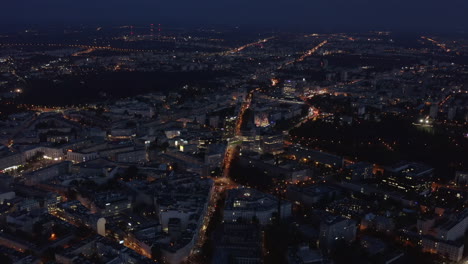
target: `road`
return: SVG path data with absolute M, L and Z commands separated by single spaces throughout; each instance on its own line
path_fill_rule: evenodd
M 438 42 L 438 41 L 429 37 L 423 36 L 421 36 L 421 38 L 429 41 L 443 50 L 448 53 L 449 52 L 451 52 L 451 49 L 447 48 L 446 45 L 446 44 Z
M 326 40 L 324 40 L 316 46 L 304 53 L 303 55 L 298 58 L 291 61 L 287 62 L 284 64 L 279 66 L 278 69 L 279 70 L 280 70 L 286 66 L 288 66 L 295 63 L 303 61 L 308 57 L 314 54 L 321 48 L 326 44 L 329 42 Z
M 208 205 L 207 212 L 204 217 L 203 221 L 203 225 L 199 234 L 196 246 L 187 260 L 188 263 L 197 263 L 197 255 L 200 254 L 202 246 L 206 243 L 209 234 L 205 234 L 209 225 L 219 224 L 217 223 L 213 223 L 213 216 L 217 210 L 222 210 L 222 208 L 215 208 L 226 190 L 237 188 L 238 185 L 229 178 L 229 172 L 233 161 L 238 154 L 237 144 L 228 144 L 223 161 L 223 169 L 221 174 L 222 176 L 218 178 L 213 178 L 215 186 Z M 260 90 L 257 89 L 250 92 L 240 108 L 235 128 L 235 135 L 233 139 L 235 141 L 241 134 L 241 128 L 246 111 L 250 106 L 254 92 Z
M 235 130 L 235 138 L 240 137 L 241 135 L 241 128 L 244 121 L 246 110 L 250 108 L 251 103 L 254 93 L 259 90 L 257 89 L 249 92 L 249 93 L 242 105 L 239 111 L 239 113 L 236 121 Z M 226 149 L 225 155 L 223 163 L 223 169 L 222 176 L 225 178 L 229 178 L 229 173 L 232 163 L 235 158 L 237 154 L 237 145 L 235 144 L 229 144 Z
M 253 46 L 262 44 L 268 42 L 268 41 L 273 39 L 276 37 L 270 37 L 268 38 L 262 39 L 258 41 L 246 44 L 242 46 L 231 50 L 226 52 L 226 54 L 238 53 L 239 52 L 245 49 Z
M 209 225 L 218 224 L 210 222 L 213 220 L 213 216 L 216 210 L 222 210 L 222 208 L 216 208 L 217 203 L 224 193 L 227 190 L 238 187 L 238 185 L 230 179 L 229 173 L 233 162 L 239 153 L 238 148 L 238 144 L 228 144 L 224 156 L 221 177 L 217 178 L 214 178 L 215 184 L 214 192 L 210 198 L 210 200 L 207 213 L 204 218 L 203 226 L 201 230 L 196 248 L 188 259 L 187 263 L 197 263 L 196 259 L 196 255 L 200 253 L 200 249 L 207 240 L 207 236 L 206 231 Z M 229 141 L 233 141 L 237 142 L 241 136 L 241 127 L 245 120 L 246 111 L 251 107 L 252 100 L 255 93 L 260 91 L 260 87 L 256 89 L 251 90 L 242 105 L 239 111 L 235 126 L 234 137 Z M 287 63 L 287 65 L 297 62 L 302 61 L 309 56 L 313 55 L 319 49 L 325 45 L 327 42 L 326 40 L 309 50 L 299 58 L 291 62 Z M 239 52 L 246 48 L 265 42 L 275 37 L 270 38 L 264 39 L 257 42 L 247 44 L 243 46 L 230 51 L 230 53 L 234 53 Z M 314 111 L 313 117 L 319 114 Z
M 91 49 L 91 51 L 98 50 L 105 50 L 117 52 L 149 52 L 158 51 L 156 50 L 133 49 L 123 48 L 119 48 L 108 46 L 95 46 L 91 45 L 73 44 L 62 44 L 52 43 L 48 44 L 38 43 L 2 43 L 4 44 L 0 44 L 0 47 L 57 47 L 74 48 L 78 48 L 85 49 L 85 52 L 89 53 Z

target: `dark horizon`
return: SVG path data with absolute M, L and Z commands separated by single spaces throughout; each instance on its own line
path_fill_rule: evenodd
M 169 0 L 14 0 L 0 5 L 0 134 L 0 263 L 55 263 L 226 264 L 239 263 L 266 264 L 337 263 L 468 263 L 468 26 L 468 0 L 236 0 Z
M 30 0 L 20 0 L 3 4 L 5 13 L 0 20 L 3 26 L 46 25 L 64 26 L 77 25 L 104 25 L 160 23 L 186 27 L 213 26 L 237 26 L 253 29 L 289 30 L 333 32 L 340 31 L 363 31 L 382 30 L 405 32 L 465 32 L 468 28 L 468 20 L 465 13 L 468 8 L 467 1 L 450 0 L 442 2 L 430 0 L 379 2 L 364 0 L 345 1 L 341 0 L 334 0 L 330 1 L 320 0 L 307 2 L 303 1 L 284 2 L 276 0 L 270 1 L 258 0 L 254 3 L 243 0 L 237 2 L 217 1 L 208 0 L 201 2 L 182 0 L 175 2 L 157 2 L 142 0 L 138 0 L 130 2 L 121 0 L 110 1 L 103 0 L 98 3 L 88 0 L 78 2 L 49 0 L 39 2 Z

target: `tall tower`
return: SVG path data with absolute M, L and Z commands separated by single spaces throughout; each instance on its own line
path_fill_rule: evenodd
M 106 236 L 106 229 L 105 227 L 106 223 L 106 219 L 102 217 L 98 219 L 97 224 L 97 233 L 102 236 Z
M 160 39 L 161 35 L 161 24 L 158 24 L 158 39 Z

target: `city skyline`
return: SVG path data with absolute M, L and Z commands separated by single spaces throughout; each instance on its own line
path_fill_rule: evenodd
M 3 3 L 3 10 L 7 11 L 0 19 L 4 24 L 24 25 L 39 24 L 54 25 L 98 24 L 161 23 L 190 26 L 222 25 L 254 27 L 256 26 L 277 29 L 303 29 L 324 31 L 357 30 L 388 30 L 410 32 L 414 30 L 424 31 L 455 32 L 462 32 L 468 29 L 468 20 L 464 12 L 468 9 L 468 2 L 460 0 L 438 1 L 433 0 L 425 1 L 420 0 L 410 1 L 397 0 L 393 1 L 344 0 L 286 1 L 275 0 L 271 1 L 261 0 L 253 1 L 193 1 L 185 0 L 164 2 L 160 1 L 147 1 L 143 0 L 131 1 L 118 0 L 114 1 L 106 0 L 97 2 L 89 0 L 79 1 L 63 1 L 47 0 L 43 1 L 21 0 Z
M 0 60 L 0 264 L 52 263 L 63 264 L 243 264 L 467 264 L 468 260 L 468 46 L 464 2 L 340 0 L 294 1 L 205 1 L 201 2 L 109 1 L 21 0 L 3 5 L 8 11 L 0 20 Z

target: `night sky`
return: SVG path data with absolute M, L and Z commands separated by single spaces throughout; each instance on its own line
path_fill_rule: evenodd
M 13 0 L 11 1 L 2 1 L 0 21 L 3 24 L 45 24 L 49 23 L 58 24 L 72 24 L 76 23 L 91 24 L 167 23 L 183 25 L 229 25 L 294 28 L 306 28 L 316 30 L 344 30 L 348 29 L 359 30 L 397 30 L 408 31 L 415 30 L 456 31 L 468 29 L 468 0 L 349 0 L 198 0 L 169 0 L 165 1 L 151 0 Z

